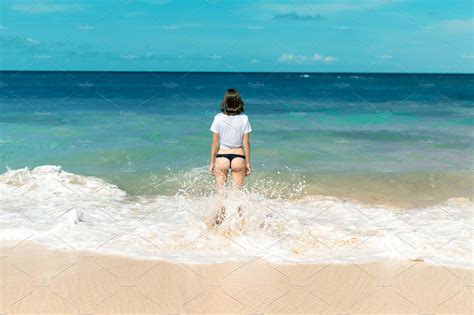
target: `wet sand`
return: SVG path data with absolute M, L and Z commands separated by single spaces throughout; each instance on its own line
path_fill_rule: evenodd
M 18 244 L 4 244 L 1 248 L 1 286 L 0 313 L 21 314 L 55 313 L 59 314 L 160 313 L 252 313 L 279 314 L 310 313 L 446 313 L 469 314 L 473 313 L 474 270 L 429 265 L 422 262 L 385 261 L 361 264 L 289 265 L 274 264 L 259 260 L 255 261 L 212 264 L 171 263 L 157 260 L 139 260 L 72 250 L 53 250 L 25 242 Z

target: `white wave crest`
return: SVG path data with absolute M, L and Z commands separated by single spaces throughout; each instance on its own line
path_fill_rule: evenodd
M 472 227 L 473 203 L 465 198 L 453 198 L 433 207 L 405 210 L 352 203 L 332 197 L 322 196 L 307 196 L 303 198 L 267 198 L 255 193 L 237 193 L 223 199 L 211 197 L 193 197 L 185 195 L 148 197 L 142 196 L 130 196 L 116 186 L 98 178 L 65 172 L 58 166 L 47 166 L 9 170 L 0 176 L 0 214 L 1 224 L 0 239 L 6 241 L 32 241 L 56 248 L 82 249 L 141 258 L 161 259 L 188 262 L 210 262 L 262 258 L 272 261 L 295 263 L 354 262 L 387 259 L 416 259 L 432 263 L 472 268 L 473 231 Z M 223 205 L 226 217 L 219 226 L 215 227 L 216 217 Z

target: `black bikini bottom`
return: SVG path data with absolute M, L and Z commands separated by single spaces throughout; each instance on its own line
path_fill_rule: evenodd
M 229 166 L 230 168 L 231 163 L 234 158 L 241 158 L 245 159 L 245 157 L 244 155 L 236 154 L 217 154 L 216 157 L 217 158 L 221 157 L 226 158 L 228 159 L 230 163 Z

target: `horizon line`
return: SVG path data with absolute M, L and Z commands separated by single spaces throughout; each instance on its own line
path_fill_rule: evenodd
M 474 72 L 403 72 L 358 72 L 336 71 L 324 72 L 320 71 L 316 72 L 312 71 L 303 72 L 297 71 L 285 71 L 281 72 L 271 71 L 157 71 L 113 70 L 73 70 L 0 70 L 0 73 L 10 72 L 14 72 L 18 73 L 23 72 L 29 73 L 34 72 L 41 73 L 39 72 L 52 73 L 69 73 L 67 72 L 76 73 L 186 73 L 209 74 L 213 73 L 218 74 L 237 74 L 241 73 L 246 74 L 322 74 L 320 75 L 329 74 L 392 74 L 401 75 L 399 74 L 408 75 L 474 75 Z

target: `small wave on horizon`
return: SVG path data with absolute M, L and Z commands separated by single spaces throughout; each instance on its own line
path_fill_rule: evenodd
M 295 190 L 294 194 L 280 194 L 275 182 L 263 180 L 248 191 L 232 194 L 221 200 L 208 192 L 200 194 L 194 193 L 200 179 L 201 170 L 197 170 L 186 179 L 181 178 L 183 187 L 173 196 L 157 195 L 153 196 L 131 195 L 103 179 L 66 172 L 59 166 L 44 165 L 32 169 L 26 168 L 8 171 L 0 175 L 1 228 L 0 241 L 31 241 L 51 247 L 93 251 L 148 259 L 160 259 L 184 262 L 215 262 L 261 258 L 282 263 L 298 263 L 357 262 L 387 259 L 422 260 L 431 263 L 472 268 L 473 232 L 472 228 L 473 202 L 465 198 L 452 198 L 438 205 L 414 209 L 401 209 L 360 204 L 328 196 L 300 194 L 302 185 L 292 184 L 284 190 Z M 215 218 L 221 205 L 226 208 L 226 218 L 219 227 L 215 227 Z

